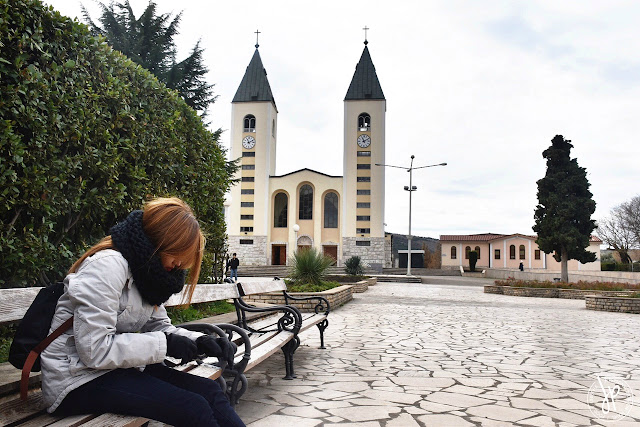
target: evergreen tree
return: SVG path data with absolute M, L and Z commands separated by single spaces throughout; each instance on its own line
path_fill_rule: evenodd
M 156 4 L 151 0 L 141 16 L 136 19 L 129 0 L 125 0 L 124 3 L 111 3 L 107 6 L 101 2 L 102 13 L 98 20 L 100 25 L 93 22 L 86 8 L 82 7 L 84 17 L 94 35 L 102 35 L 113 48 L 121 52 L 138 64 L 150 71 L 169 88 L 177 90 L 187 104 L 198 111 L 206 112 L 208 105 L 215 101 L 212 84 L 207 84 L 204 77 L 208 71 L 202 60 L 203 49 L 198 41 L 187 58 L 180 62 L 175 61 L 177 50 L 173 38 L 177 34 L 182 12 L 171 18 L 171 14 L 156 14 Z
M 554 258 L 561 263 L 561 280 L 568 283 L 568 274 L 567 263 L 569 259 L 575 259 L 583 263 L 596 261 L 596 254 L 585 249 L 589 246 L 591 233 L 597 227 L 591 217 L 595 210 L 596 204 L 589 189 L 590 185 L 586 176 L 586 169 L 579 166 L 576 159 L 570 159 L 570 151 L 573 145 L 561 135 L 556 135 L 552 141 L 552 145 L 542 153 L 547 160 L 547 170 L 545 176 L 537 182 L 538 188 L 538 204 L 535 211 L 535 225 L 533 229 L 538 235 L 536 242 L 542 251 L 546 253 L 554 253 Z

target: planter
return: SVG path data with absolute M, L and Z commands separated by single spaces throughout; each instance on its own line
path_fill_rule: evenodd
M 353 299 L 354 285 L 343 285 L 332 289 L 320 292 L 291 292 L 290 294 L 295 297 L 301 297 L 322 296 L 328 300 L 332 310 L 344 304 Z M 245 297 L 244 300 L 248 302 L 269 304 L 272 305 L 285 305 L 284 296 L 279 292 L 273 292 Z M 290 305 L 297 307 L 301 312 L 313 312 L 318 301 L 289 301 Z
M 632 290 L 626 291 L 609 291 L 587 290 L 552 288 L 517 287 L 493 285 L 488 285 L 484 287 L 484 293 L 500 294 L 514 296 L 551 298 L 574 299 L 584 299 L 588 295 L 594 295 L 606 297 L 624 297 L 636 292 Z
M 585 298 L 586 308 L 590 310 L 618 312 L 640 314 L 640 298 L 634 298 L 614 297 L 595 295 L 587 295 Z

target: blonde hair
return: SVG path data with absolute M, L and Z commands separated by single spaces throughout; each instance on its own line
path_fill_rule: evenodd
M 145 233 L 155 247 L 157 252 L 182 258 L 185 262 L 181 267 L 189 270 L 186 290 L 183 297 L 183 304 L 189 304 L 199 277 L 204 249 L 206 241 L 199 224 L 192 210 L 185 202 L 178 198 L 156 198 L 146 203 L 143 208 L 143 228 Z M 102 239 L 79 258 L 70 268 L 69 273 L 75 273 L 86 258 L 104 249 L 115 249 L 110 235 Z

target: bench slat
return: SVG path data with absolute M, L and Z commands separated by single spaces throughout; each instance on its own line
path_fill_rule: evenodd
M 235 283 L 224 283 L 222 284 L 200 284 L 196 285 L 191 301 L 191 303 L 197 303 L 208 302 L 231 299 L 238 298 L 239 294 Z M 185 289 L 179 294 L 172 295 L 169 300 L 165 304 L 165 306 L 173 306 L 181 304 Z
M 39 427 L 43 426 L 52 427 L 76 427 L 87 421 L 96 417 L 96 415 L 86 414 L 88 415 L 77 415 L 64 418 L 48 414 L 44 414 L 25 423 L 20 424 L 20 427 Z
M 282 280 L 265 279 L 259 280 L 252 280 L 249 278 L 245 279 L 243 278 L 240 284 L 245 295 L 251 295 L 264 293 L 277 291 L 281 291 L 286 290 L 286 283 Z
M 21 320 L 29 307 L 42 287 L 33 287 L 29 288 L 20 288 L 0 289 L 0 301 L 3 301 L 0 305 L 0 324 L 14 321 Z
M 327 318 L 327 316 L 323 314 L 315 314 L 305 319 L 304 318 L 300 331 L 300 333 L 321 322 Z
M 294 337 L 294 333 L 282 331 L 274 337 L 254 350 L 252 349 L 251 357 L 245 370 L 246 372 L 253 368 L 271 355 L 276 352 L 289 341 Z
M 37 414 L 45 409 L 45 405 L 43 399 L 41 390 L 37 389 L 29 392 L 26 402 L 21 400 L 18 395 L 15 395 L 3 398 L 0 402 L 0 426 L 4 426 Z
M 106 426 L 115 427 L 138 427 L 144 424 L 150 420 L 148 419 L 139 417 L 135 417 L 117 414 L 104 414 L 90 420 L 85 423 L 81 424 L 84 427 L 102 427 Z

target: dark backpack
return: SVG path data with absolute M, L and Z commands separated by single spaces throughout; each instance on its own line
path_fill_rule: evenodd
M 49 332 L 58 300 L 64 292 L 64 282 L 57 282 L 40 290 L 19 324 L 9 351 L 9 362 L 15 367 L 22 370 L 21 397 L 26 398 L 29 375 L 31 371 L 37 372 L 41 370 L 40 359 L 40 353 L 56 338 L 72 326 L 73 316 L 66 321 L 49 336 Z

